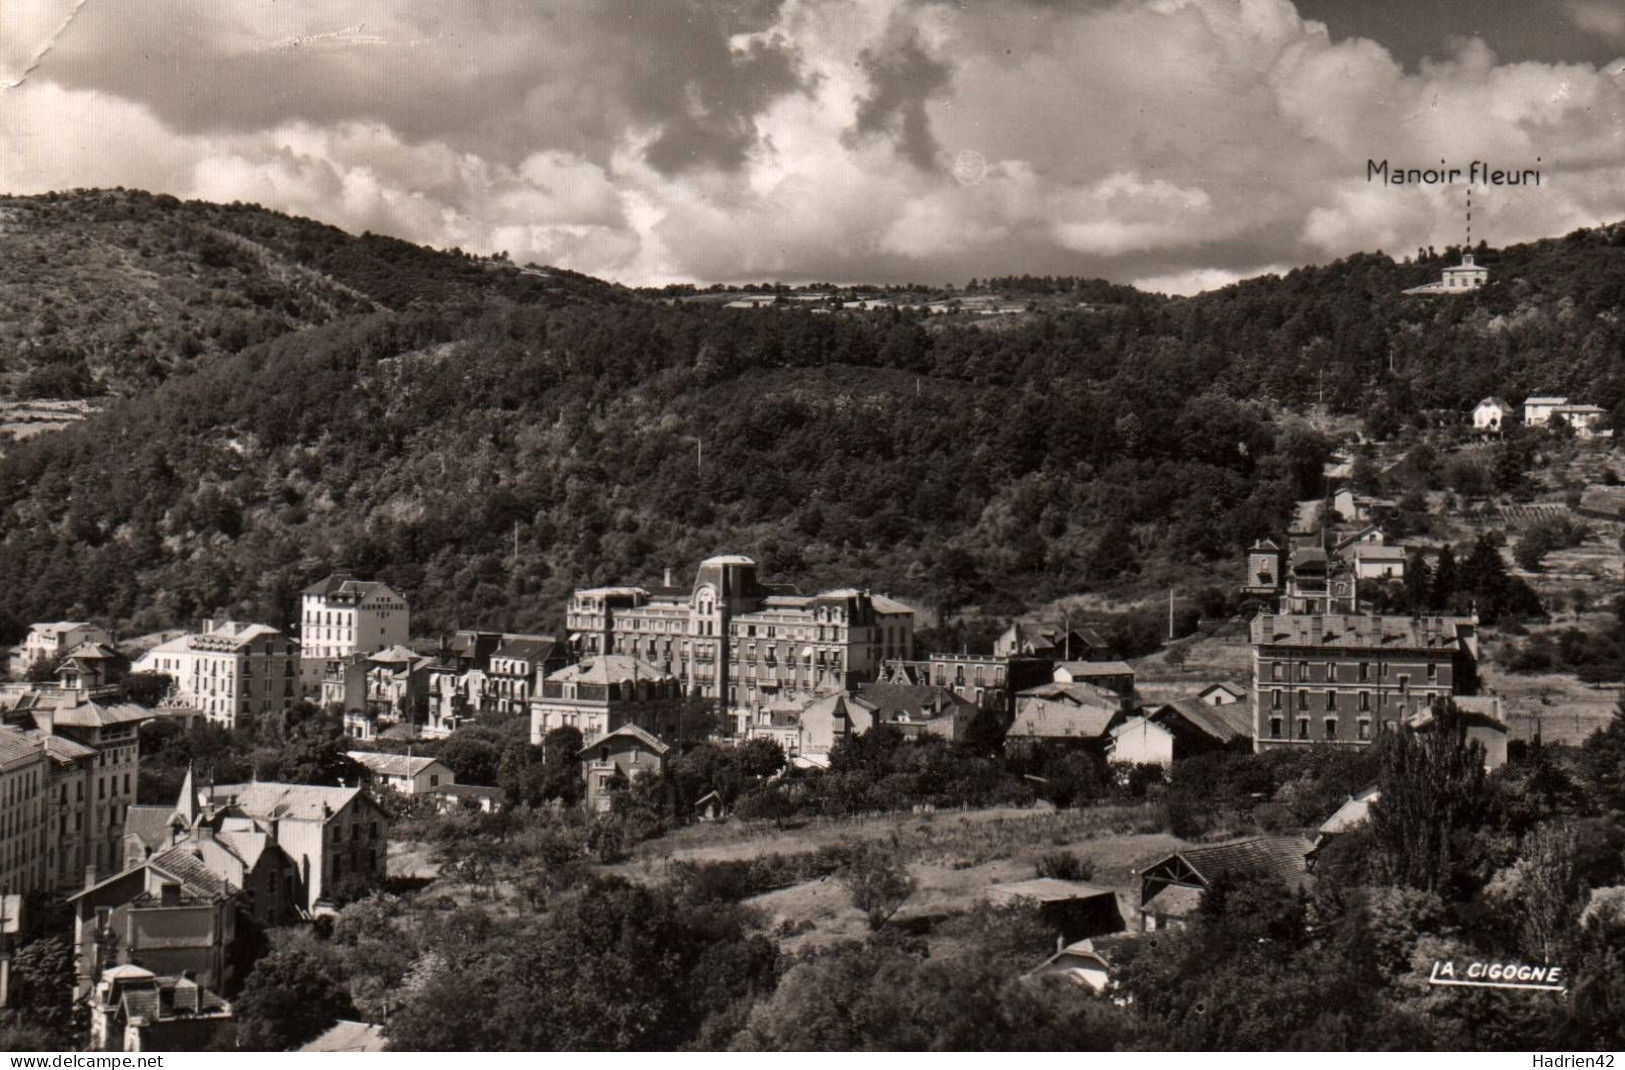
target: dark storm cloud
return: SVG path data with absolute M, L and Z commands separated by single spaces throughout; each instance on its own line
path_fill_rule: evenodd
M 282 15 L 248 15 L 237 5 L 154 0 L 135 18 L 126 5 L 88 5 L 38 75 L 73 89 L 93 89 L 146 105 L 163 123 L 183 133 L 241 133 L 292 121 L 323 125 L 346 121 L 382 122 L 410 141 L 433 139 L 512 164 L 539 149 L 564 149 L 601 162 L 628 127 L 650 131 L 651 162 L 668 174 L 695 167 L 737 169 L 758 140 L 753 120 L 780 95 L 805 89 L 794 48 L 782 38 L 754 38 L 740 51 L 730 46 L 730 37 L 772 25 L 777 3 L 719 5 L 697 0 L 576 0 L 547 4 L 505 1 L 410 6 L 377 0 L 337 0 L 319 5 L 288 5 Z
M 850 132 L 849 144 L 868 137 L 885 136 L 892 139 L 898 151 L 920 169 L 932 168 L 938 159 L 939 149 L 926 108 L 928 101 L 941 93 L 950 83 L 951 67 L 927 54 L 916 34 L 909 34 L 897 43 L 861 53 L 860 62 L 867 74 L 869 92 L 858 104 L 856 121 Z

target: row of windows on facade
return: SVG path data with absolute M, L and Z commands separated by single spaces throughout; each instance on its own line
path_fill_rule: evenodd
M 123 824 L 123 819 L 127 812 L 129 804 L 116 802 L 109 805 L 106 811 L 106 825 L 111 826 L 117 826 Z M 83 830 L 85 812 L 76 810 L 73 814 L 73 831 L 78 832 Z M 59 831 L 64 834 L 67 832 L 67 825 L 68 815 L 64 813 L 59 816 Z M 93 811 L 93 816 L 100 816 L 102 812 L 99 808 Z
M 1288 677 L 1288 663 L 1280 661 L 1270 662 L 1270 679 L 1274 681 L 1286 681 Z M 1309 681 L 1311 677 L 1311 662 L 1299 661 L 1294 679 L 1303 682 Z M 1325 662 L 1325 681 L 1330 682 L 1337 682 L 1339 678 L 1339 662 Z M 1358 662 L 1358 682 L 1368 682 L 1372 679 L 1370 662 Z M 1437 680 L 1439 666 L 1438 662 L 1429 662 L 1426 666 L 1427 679 L 1431 682 Z M 1388 673 L 1389 666 L 1379 663 L 1377 667 L 1377 678 L 1380 679 Z M 1409 680 L 1409 674 L 1397 677 L 1403 683 Z
M 1408 680 L 1401 677 L 1401 683 L 1396 692 L 1386 692 L 1378 693 L 1378 705 L 1387 705 L 1391 699 L 1397 702 L 1404 702 L 1409 693 Z M 1339 696 L 1348 692 L 1326 691 L 1320 693 L 1324 695 L 1324 708 L 1329 711 L 1336 711 L 1338 707 L 1337 700 Z M 1369 711 L 1372 707 L 1372 691 L 1361 691 L 1356 693 L 1358 697 L 1358 710 Z M 1307 710 L 1310 705 L 1310 697 L 1313 692 L 1299 689 L 1296 693 L 1296 705 L 1299 710 Z M 1283 709 L 1283 691 L 1271 688 L 1271 709 Z
M 1357 720 L 1355 741 L 1367 741 L 1371 739 L 1373 721 L 1367 717 Z M 1324 730 L 1322 739 L 1332 741 L 1339 739 L 1339 722 L 1337 718 L 1324 718 Z M 1296 739 L 1306 741 L 1310 739 L 1310 717 L 1301 717 L 1296 719 Z M 1283 730 L 1283 718 L 1273 716 L 1270 720 L 1270 739 L 1284 739 Z M 1390 720 L 1383 722 L 1377 722 L 1379 729 L 1390 729 L 1398 723 Z

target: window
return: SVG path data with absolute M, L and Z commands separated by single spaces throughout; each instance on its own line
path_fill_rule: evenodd
M 1282 663 L 1274 661 L 1271 665 L 1271 680 L 1280 680 L 1284 679 L 1284 667 Z
M 1298 679 L 1301 681 L 1308 681 L 1310 678 L 1310 669 L 1308 661 L 1300 661 L 1298 667 Z
M 1334 718 L 1325 718 L 1325 739 L 1330 741 L 1337 739 L 1337 720 Z
M 1359 665 L 1359 680 L 1366 683 L 1370 678 L 1370 662 L 1361 662 Z
M 438 787 L 440 778 L 438 774 L 430 774 L 430 787 Z
M 1307 691 L 1300 690 L 1297 694 L 1298 701 L 1297 703 L 1299 710 L 1307 710 L 1309 694 Z
M 1358 739 L 1362 741 L 1369 740 L 1370 738 L 1371 723 L 1369 719 L 1359 719 L 1357 729 Z
M 1369 712 L 1371 708 L 1371 695 L 1369 691 L 1363 691 L 1359 693 L 1359 705 L 1358 707 L 1361 712 Z
M 1278 689 L 1271 690 L 1271 709 L 1278 710 L 1282 708 L 1282 692 Z
M 1298 721 L 1298 739 L 1306 741 L 1309 739 L 1309 722 L 1308 718 L 1300 718 Z
M 1282 718 L 1273 716 L 1270 720 L 1270 734 L 1271 738 L 1277 739 L 1281 738 L 1282 732 Z
M 1325 707 L 1327 711 L 1335 712 L 1337 708 L 1336 693 L 1332 691 L 1325 692 Z
M 1427 666 L 1427 678 L 1430 683 L 1436 682 L 1438 678 L 1438 664 L 1435 662 L 1430 662 Z

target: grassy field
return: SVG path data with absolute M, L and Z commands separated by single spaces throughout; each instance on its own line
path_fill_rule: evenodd
M 916 879 L 916 891 L 895 920 L 904 925 L 964 912 L 982 900 L 989 886 L 1032 878 L 1040 855 L 1063 850 L 1087 859 L 1094 866 L 1093 884 L 1116 891 L 1124 917 L 1133 921 L 1138 900 L 1136 871 L 1144 865 L 1178 848 L 1183 841 L 1156 830 L 1156 813 L 1149 807 L 1109 807 L 1059 812 L 1040 807 L 1031 809 L 1003 808 L 812 822 L 789 828 L 743 823 L 692 826 L 640 846 L 633 860 L 603 870 L 642 880 L 663 880 L 672 861 L 713 861 L 808 852 L 827 845 L 863 840 L 891 842 Z M 748 901 L 762 912 L 769 929 L 780 934 L 786 951 L 824 947 L 865 936 L 866 922 L 838 880 L 826 877 L 770 892 Z

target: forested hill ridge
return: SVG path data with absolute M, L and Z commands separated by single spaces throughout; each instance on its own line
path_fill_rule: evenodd
M 231 353 L 302 328 L 372 312 L 490 300 L 543 305 L 567 298 L 615 299 L 614 287 L 558 269 L 532 270 L 455 251 L 443 253 L 378 235 L 351 236 L 337 228 L 247 205 L 217 205 L 122 189 L 0 198 L 0 393 L 21 397 L 87 397 L 131 394 L 212 356 Z
M 145 212 L 213 232 L 249 232 L 256 264 L 297 264 L 288 287 L 310 303 L 253 344 L 215 347 L 73 428 L 9 446 L 0 466 L 0 639 L 33 620 L 92 616 L 128 632 L 191 622 L 212 611 L 287 623 L 298 587 L 340 565 L 388 580 L 412 599 L 415 629 L 552 627 L 572 586 L 606 581 L 653 582 L 720 549 L 755 554 L 769 577 L 816 585 L 863 583 L 929 604 L 1012 610 L 1062 593 L 1233 574 L 1237 548 L 1283 524 L 1293 501 L 1317 494 L 1327 443 L 1289 413 L 1311 399 L 1401 425 L 1429 410 L 1464 411 L 1485 394 L 1567 393 L 1615 409 L 1625 396 L 1619 309 L 1625 296 L 1625 232 L 1616 227 L 1480 254 L 1492 275 L 1485 291 L 1450 299 L 1401 297 L 1402 289 L 1434 278 L 1455 251 L 1407 264 L 1374 252 L 1185 300 L 1130 301 L 981 321 L 897 311 L 825 313 L 676 302 L 549 270 L 543 275 L 379 238 L 358 238 L 258 209 L 187 205 L 135 194 L 80 194 L 77 213 Z M 57 251 L 67 272 L 79 256 L 121 287 L 141 268 L 88 239 Z M 210 290 L 278 281 L 269 269 L 207 276 Z

